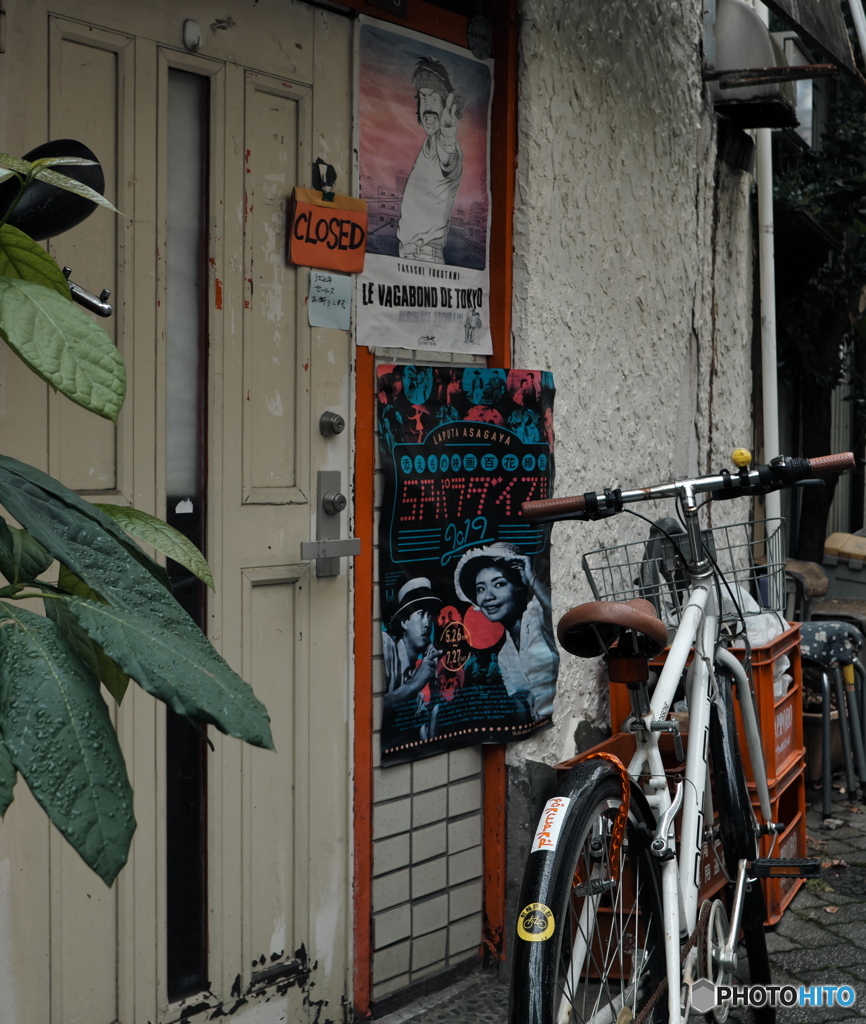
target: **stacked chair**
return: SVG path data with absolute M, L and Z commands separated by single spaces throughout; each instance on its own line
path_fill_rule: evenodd
M 852 798 L 856 793 L 858 780 L 861 793 L 866 799 L 866 751 L 863 744 L 866 731 L 866 673 L 859 659 L 866 630 L 866 599 L 831 597 L 832 585 L 825 570 L 817 564 L 788 559 L 786 575 L 788 596 L 787 619 L 801 622 L 801 655 L 804 665 L 812 665 L 821 680 L 822 748 L 822 814 L 825 818 L 831 815 L 832 747 L 832 722 L 831 693 L 835 695 L 847 789 Z

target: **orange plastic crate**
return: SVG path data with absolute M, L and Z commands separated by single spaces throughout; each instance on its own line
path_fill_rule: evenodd
M 774 859 L 805 858 L 807 853 L 805 782 L 804 765 L 801 761 L 781 782 L 779 786 L 770 788 L 772 820 L 786 824 L 784 832 L 777 837 L 773 854 Z M 777 924 L 788 905 L 805 882 L 803 878 L 766 878 L 762 880 L 768 912 L 766 923 L 771 926 Z M 769 857 L 773 837 L 764 835 L 761 840 L 761 856 Z M 751 793 L 752 804 L 757 808 L 757 796 Z
M 752 648 L 752 676 L 759 726 L 763 742 L 768 786 L 776 786 L 801 760 L 804 754 L 802 712 L 802 678 L 799 645 L 799 625 L 795 624 L 767 645 Z M 621 684 L 610 683 L 611 724 L 613 729 L 618 730 L 631 711 L 627 688 Z M 782 655 L 787 655 L 791 663 L 789 671 L 793 681 L 787 692 L 776 701 L 773 692 L 774 666 Z M 748 754 L 738 702 L 735 701 L 735 712 L 747 781 L 754 785 L 754 774 Z M 665 659 L 664 654 L 651 662 L 651 669 L 660 670 Z M 744 649 L 733 649 L 732 653 L 742 661 Z

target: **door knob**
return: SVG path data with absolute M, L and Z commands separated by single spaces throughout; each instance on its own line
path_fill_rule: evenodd
M 337 491 L 329 490 L 322 495 L 322 506 L 325 512 L 329 515 L 336 515 L 343 511 L 347 505 L 347 499 L 345 495 Z
M 345 428 L 345 419 L 337 413 L 330 411 L 326 411 L 320 416 L 319 425 L 320 433 L 326 437 L 332 436 L 341 433 Z

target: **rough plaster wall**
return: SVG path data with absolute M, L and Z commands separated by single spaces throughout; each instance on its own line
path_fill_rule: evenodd
M 751 442 L 751 286 L 750 177 L 716 162 L 715 122 L 700 78 L 701 0 L 523 0 L 520 31 L 519 156 L 515 218 L 514 365 L 553 370 L 556 382 L 556 494 L 660 483 L 676 475 L 721 469 L 734 446 Z M 606 686 L 596 665 L 565 656 L 561 669 L 555 728 L 538 739 L 509 747 L 509 761 L 540 760 L 552 763 L 574 751 L 574 731 L 581 719 L 607 724 Z M 625 514 L 608 523 L 556 525 L 553 535 L 554 618 L 590 595 L 580 567 L 581 551 L 645 537 L 646 525 Z M 717 520 L 734 521 L 749 515 L 745 503 L 731 502 L 716 512 Z M 655 518 L 669 510 L 649 504 L 642 509 Z

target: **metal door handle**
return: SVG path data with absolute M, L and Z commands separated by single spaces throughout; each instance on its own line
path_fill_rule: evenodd
M 360 553 L 360 538 L 340 538 L 340 513 L 346 508 L 347 500 L 341 491 L 341 475 L 339 471 L 319 471 L 317 475 L 317 536 L 315 541 L 302 542 L 300 555 L 303 560 L 316 560 L 316 576 L 322 578 L 340 575 L 340 558 L 352 557 Z

